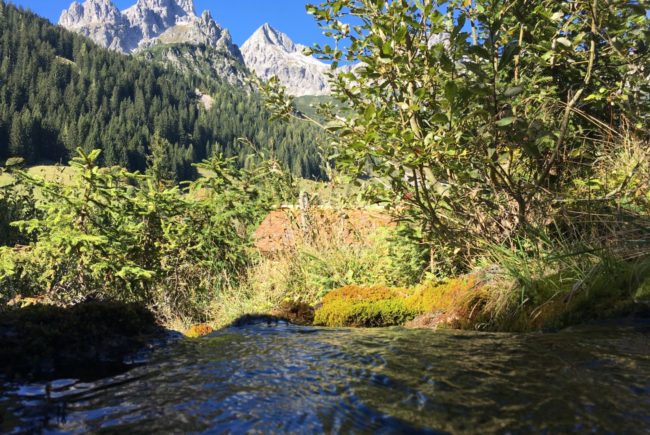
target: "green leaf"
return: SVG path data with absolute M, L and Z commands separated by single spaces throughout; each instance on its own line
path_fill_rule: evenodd
M 445 85 L 445 96 L 449 103 L 453 103 L 458 93 L 458 87 L 454 81 L 448 81 Z
M 391 41 L 386 41 L 382 46 L 382 54 L 386 56 L 392 56 L 394 53 L 393 47 Z
M 524 89 L 523 86 L 516 86 L 514 87 L 509 88 L 504 92 L 504 96 L 508 97 L 512 97 L 517 95 L 521 93 L 523 90 Z
M 572 47 L 572 43 L 571 42 L 568 38 L 564 37 L 561 37 L 556 39 L 556 42 L 561 45 L 567 48 L 571 48 Z
M 496 125 L 502 127 L 510 125 L 514 123 L 517 119 L 516 117 L 506 117 L 501 119 L 496 122 Z

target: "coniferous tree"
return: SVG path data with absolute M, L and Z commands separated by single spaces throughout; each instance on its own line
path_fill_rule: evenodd
M 257 149 L 265 149 L 272 143 L 286 142 L 286 149 L 278 154 L 288 164 L 288 154 L 314 155 L 321 134 L 315 129 L 297 122 L 279 126 L 269 124 L 270 114 L 257 96 L 213 78 L 188 76 L 166 69 L 157 63 L 119 54 L 98 46 L 86 38 L 52 25 L 47 21 L 0 0 L 0 153 L 23 156 L 28 164 L 40 161 L 67 161 L 77 146 L 88 152 L 93 149 L 102 149 L 100 163 L 107 165 L 123 165 L 132 170 L 144 170 L 147 166 L 147 150 L 155 130 L 169 143 L 177 180 L 193 177 L 191 163 L 212 156 L 215 151 L 228 156 L 245 156 L 238 139 L 243 137 L 252 141 Z M 297 175 L 312 178 L 322 177 L 319 164 L 296 167 Z M 196 88 L 213 97 L 215 103 L 209 111 L 196 98 Z M 222 144 L 217 150 L 210 145 L 216 143 Z
M 173 181 L 175 178 L 175 170 L 174 163 L 172 160 L 172 146 L 168 141 L 161 137 L 159 133 L 155 132 L 151 140 L 150 149 L 150 153 L 147 158 L 148 168 L 148 173 L 152 176 L 154 180 L 160 184 L 166 181 Z

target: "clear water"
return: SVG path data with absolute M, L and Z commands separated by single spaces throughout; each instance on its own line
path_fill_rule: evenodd
M 202 339 L 178 342 L 155 352 L 148 362 L 116 376 L 88 383 L 71 379 L 52 382 L 48 399 L 45 384 L 0 386 L 0 432 L 44 431 L 54 433 L 81 432 L 134 433 L 296 432 L 303 433 L 412 433 L 421 432 L 486 433 L 575 432 L 650 433 L 650 322 L 631 325 L 585 327 L 553 334 L 499 334 L 415 331 L 401 329 L 361 330 L 304 328 L 286 325 L 259 325 L 228 329 Z

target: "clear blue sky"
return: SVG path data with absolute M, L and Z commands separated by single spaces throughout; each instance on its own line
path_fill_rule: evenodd
M 328 41 L 322 34 L 314 19 L 305 13 L 305 5 L 310 0 L 195 0 L 195 7 L 198 13 L 208 9 L 218 23 L 229 29 L 233 37 L 234 42 L 240 45 L 261 25 L 267 22 L 277 29 L 289 35 L 295 42 L 311 46 L 314 42 L 323 43 Z M 62 10 L 67 9 L 73 0 L 8 0 L 29 9 L 55 23 L 57 22 Z M 123 9 L 136 3 L 136 0 L 112 0 L 118 8 Z M 315 4 L 319 1 L 310 1 Z

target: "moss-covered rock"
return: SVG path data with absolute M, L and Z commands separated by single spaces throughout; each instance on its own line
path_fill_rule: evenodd
M 94 371 L 116 369 L 123 364 L 124 358 L 137 352 L 152 338 L 163 334 L 164 330 L 158 326 L 152 313 L 141 305 L 112 302 L 88 302 L 68 308 L 45 305 L 31 305 L 24 308 L 11 308 L 0 311 L 0 372 L 7 376 L 28 379 L 35 379 L 64 376 L 80 377 L 83 373 L 90 374 Z
M 576 280 L 564 279 L 559 274 L 541 277 L 534 283 L 532 288 L 522 289 L 518 283 L 498 275 L 479 272 L 438 282 L 424 283 L 412 289 L 397 289 L 380 286 L 348 286 L 332 291 L 323 299 L 321 307 L 316 310 L 314 324 L 328 326 L 375 327 L 401 325 L 413 328 L 424 328 L 477 329 L 499 331 L 534 331 L 560 328 L 592 320 L 633 316 L 648 316 L 650 309 L 650 280 L 647 270 L 634 265 L 617 264 L 603 270 L 581 285 L 576 285 Z
M 456 309 L 463 305 L 465 305 L 472 295 L 472 291 L 478 288 L 480 281 L 476 275 L 468 275 L 440 282 L 435 282 L 425 283 L 415 288 L 414 292 L 406 298 L 406 302 L 407 306 L 422 312 L 429 313 L 441 311 L 444 312 Z
M 288 322 L 296 325 L 307 326 L 314 324 L 315 310 L 311 305 L 303 302 L 287 300 L 280 304 L 280 305 L 272 314 L 282 319 L 284 319 Z
M 210 325 L 204 324 L 199 324 L 191 326 L 187 331 L 182 334 L 189 338 L 197 338 L 205 336 L 210 334 L 214 332 L 214 329 Z
M 415 317 L 419 312 L 407 306 L 405 301 L 408 291 L 401 289 L 395 289 L 379 286 L 367 287 L 347 286 L 330 292 L 323 300 L 321 307 L 316 310 L 314 324 L 333 327 L 377 327 L 401 325 Z

